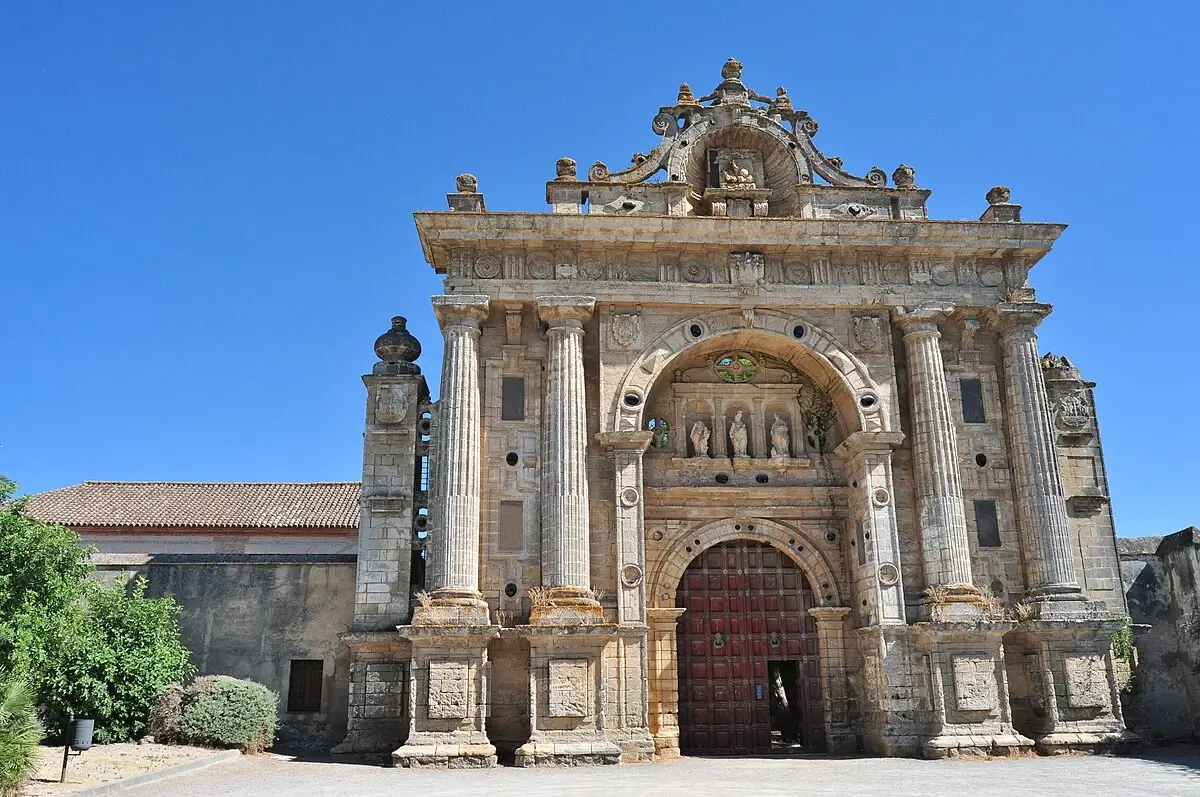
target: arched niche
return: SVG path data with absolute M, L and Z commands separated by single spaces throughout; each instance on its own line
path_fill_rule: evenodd
M 890 431 L 890 418 L 884 395 L 862 362 L 827 332 L 797 316 L 776 311 L 754 311 L 753 326 L 746 326 L 744 313 L 738 310 L 727 310 L 685 320 L 670 328 L 649 345 L 628 368 L 613 399 L 606 428 L 613 431 L 642 429 L 644 412 L 657 382 L 685 353 L 748 350 L 763 352 L 788 363 L 827 392 L 834 404 L 843 435 L 848 436 L 858 431 Z

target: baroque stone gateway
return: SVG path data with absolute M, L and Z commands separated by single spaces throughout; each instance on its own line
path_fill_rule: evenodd
M 447 212 L 415 213 L 424 255 L 446 284 L 432 303 L 445 338 L 439 400 L 432 403 L 402 322 L 379 340 L 368 391 L 354 630 L 342 638 L 351 651 L 348 734 L 339 751 L 388 751 L 403 766 L 488 766 L 502 753 L 524 766 L 645 760 L 656 754 L 756 753 L 784 747 L 934 757 L 1108 749 L 1126 741 L 1110 640 L 1126 619 L 1091 385 L 1064 358 L 1039 355 L 1036 329 L 1052 308 L 1038 301 L 1027 277 L 1063 231 L 1063 225 L 1024 222 L 1006 187 L 992 188 L 979 221 L 931 221 L 912 166 L 854 174 L 815 144 L 819 125 L 786 94 L 760 95 L 741 82 L 742 65 L 730 58 L 714 91 L 698 100 L 687 84 L 651 120 L 659 144 L 618 172 L 597 161 L 581 180 L 573 159 L 559 158 L 545 190 L 551 213 L 488 213 L 476 178 L 460 175 Z

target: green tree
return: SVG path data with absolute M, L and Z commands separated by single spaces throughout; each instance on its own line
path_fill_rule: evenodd
M 23 784 L 35 770 L 39 761 L 39 744 L 44 730 L 37 718 L 33 693 L 24 679 L 0 670 L 0 795 L 18 794 Z
M 94 572 L 89 560 L 91 550 L 82 546 L 78 535 L 62 527 L 44 524 L 24 513 L 24 500 L 8 500 L 16 486 L 6 479 L 0 486 L 0 666 L 30 679 L 49 726 L 62 732 L 70 715 L 96 719 L 96 740 L 104 744 L 135 739 L 144 734 L 158 695 L 170 685 L 190 676 L 193 670 L 179 632 L 180 607 L 172 597 L 147 598 L 145 578 L 109 585 L 87 578 Z

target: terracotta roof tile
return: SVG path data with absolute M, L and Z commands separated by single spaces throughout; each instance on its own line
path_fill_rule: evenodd
M 355 482 L 272 483 L 197 482 L 88 482 L 30 496 L 26 512 L 42 521 L 76 527 L 241 528 L 358 528 L 361 485 Z

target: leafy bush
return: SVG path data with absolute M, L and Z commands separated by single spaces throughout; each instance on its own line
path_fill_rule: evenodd
M 128 584 L 109 586 L 90 581 L 78 624 L 54 657 L 56 667 L 38 674 L 36 681 L 39 694 L 50 715 L 62 724 L 68 714 L 96 719 L 96 740 L 103 744 L 133 740 L 145 734 L 157 697 L 170 685 L 193 673 L 188 652 L 180 640 L 178 617 L 181 609 L 172 597 L 153 599 L 145 597 L 146 581 L 141 577 Z
M 0 795 L 16 795 L 21 786 L 37 767 L 40 753 L 39 744 L 43 734 L 43 728 L 38 720 L 34 696 L 25 679 L 0 671 Z
M 181 643 L 178 619 L 181 609 L 172 598 L 147 599 L 145 579 L 109 586 L 88 579 L 94 571 L 89 561 L 91 550 L 81 544 L 79 536 L 66 528 L 43 523 L 25 513 L 26 499 L 9 500 L 17 485 L 0 476 L 0 667 L 29 680 L 48 724 L 59 736 L 66 731 L 69 715 L 96 719 L 96 740 L 102 743 L 126 741 L 142 736 L 157 696 L 170 684 L 192 675 L 187 649 Z
M 151 725 L 155 730 L 156 740 L 166 741 L 217 747 L 238 748 L 246 752 L 260 752 L 273 743 L 276 730 L 278 695 L 259 683 L 223 676 L 205 676 L 179 691 L 178 687 L 167 690 L 160 698 Z

